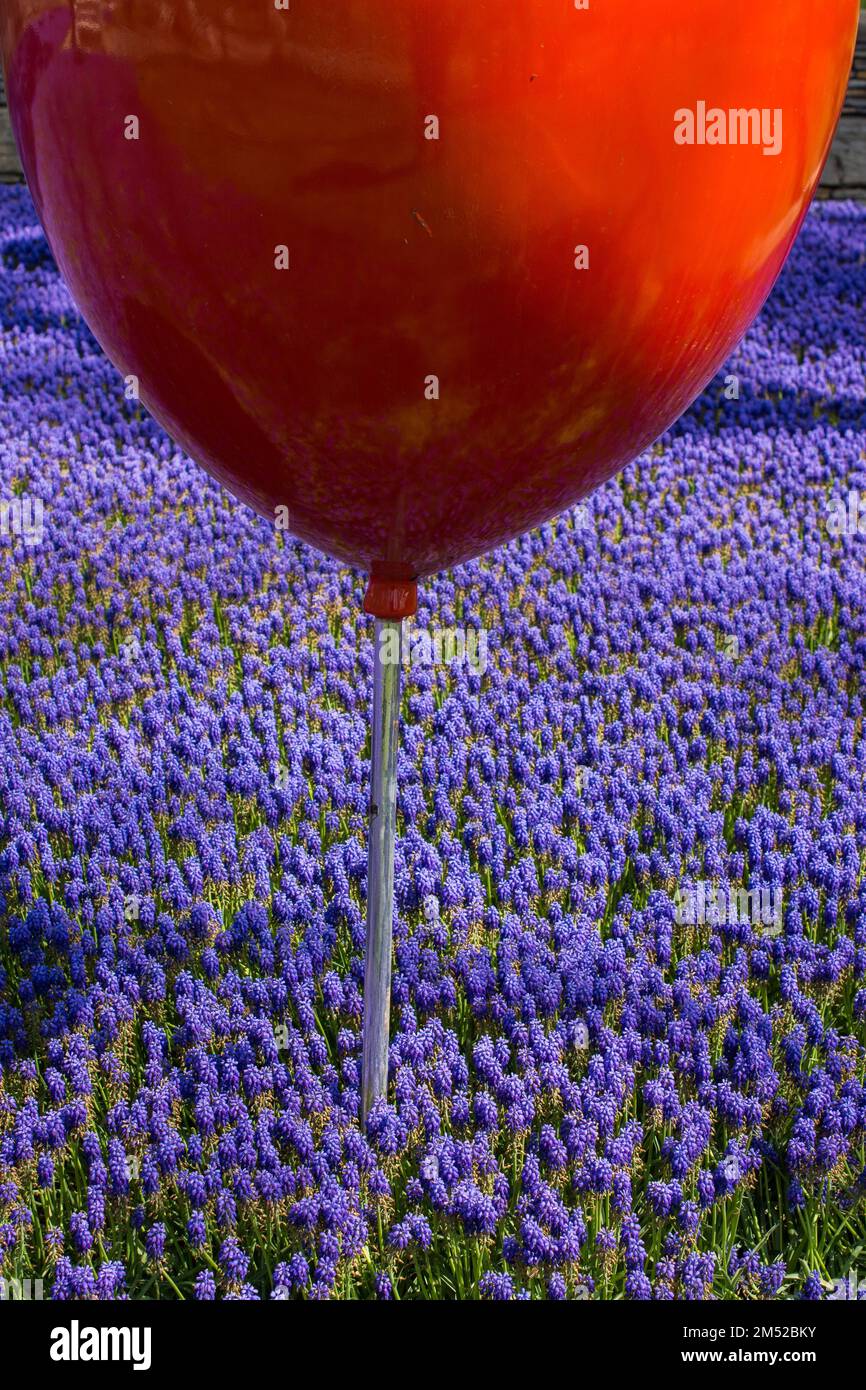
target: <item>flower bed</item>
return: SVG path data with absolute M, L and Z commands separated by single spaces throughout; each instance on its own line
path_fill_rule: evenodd
M 0 911 L 0 1277 L 42 1280 L 55 1297 L 735 1297 L 822 1296 L 849 1271 L 864 1213 L 866 950 L 864 690 L 866 511 L 866 209 L 831 203 L 813 212 L 769 306 L 736 355 L 678 427 L 579 510 L 422 590 L 418 631 L 484 632 L 485 662 L 413 662 L 405 671 L 391 1095 L 362 1136 L 358 1113 L 371 627 L 360 611 L 362 580 L 278 533 L 223 493 L 150 422 L 93 341 L 60 282 L 25 191 L 0 190 L 0 501 Z M 749 895 L 772 893 L 772 914 L 749 912 Z

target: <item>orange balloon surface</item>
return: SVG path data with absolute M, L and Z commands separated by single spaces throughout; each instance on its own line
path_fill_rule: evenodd
M 761 306 L 783 264 L 819 179 L 844 96 L 859 12 L 858 0 L 547 0 L 298 0 L 278 9 L 273 0 L 3 0 L 0 30 L 13 123 L 36 207 L 62 272 L 93 331 L 121 372 L 139 377 L 142 400 L 173 436 L 236 494 L 319 548 L 387 579 L 410 579 L 483 552 L 565 508 L 633 458 L 677 418 L 718 369 Z

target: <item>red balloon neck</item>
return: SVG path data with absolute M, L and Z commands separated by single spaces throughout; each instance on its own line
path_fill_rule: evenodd
M 371 576 L 366 593 L 364 603 L 364 610 L 378 619 L 399 620 L 413 616 L 417 610 L 417 582 L 413 580 L 395 580 L 381 577 Z

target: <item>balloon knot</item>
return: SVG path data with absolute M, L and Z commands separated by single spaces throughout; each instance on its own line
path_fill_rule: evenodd
M 372 576 L 369 581 L 364 602 L 365 611 L 380 619 L 399 620 L 413 616 L 417 610 L 417 582 L 413 580 L 393 580 Z

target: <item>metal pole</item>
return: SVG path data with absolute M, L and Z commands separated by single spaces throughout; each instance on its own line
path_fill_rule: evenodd
M 376 619 L 374 638 L 374 683 L 369 826 L 367 913 L 362 1072 L 362 1125 L 366 1120 L 375 1101 L 387 1093 L 392 947 L 393 893 L 396 826 L 396 772 L 401 694 L 402 620 Z

